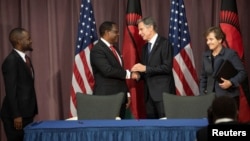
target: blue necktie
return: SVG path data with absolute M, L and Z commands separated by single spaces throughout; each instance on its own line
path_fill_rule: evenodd
M 151 50 L 151 44 L 152 43 L 148 42 L 148 47 L 147 45 L 148 51 L 148 56 L 150 54 Z

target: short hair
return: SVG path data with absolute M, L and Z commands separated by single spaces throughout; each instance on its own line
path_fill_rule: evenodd
M 152 25 L 154 30 L 157 31 L 157 25 L 153 18 L 151 17 L 147 17 L 140 19 L 137 21 L 137 25 L 138 24 L 142 22 L 147 26 L 148 26 Z
M 10 31 L 9 36 L 9 40 L 13 47 L 15 47 L 18 42 L 18 40 L 22 39 L 23 35 L 22 37 L 24 31 L 27 31 L 23 28 L 17 27 L 19 28 L 15 28 Z
M 208 28 L 204 35 L 205 35 L 206 38 L 208 35 L 209 34 L 212 32 L 215 34 L 215 38 L 218 40 L 222 39 L 222 42 L 224 42 L 226 38 L 226 35 L 225 34 L 220 27 L 215 26 Z
M 214 99 L 213 103 L 212 104 L 212 109 L 213 117 L 216 118 L 216 119 L 213 120 L 219 119 L 217 118 L 231 118 L 235 119 L 237 116 L 238 111 L 237 109 L 237 105 L 235 99 L 231 97 L 224 95 L 226 96 L 220 96 Z
M 99 28 L 99 33 L 101 37 L 105 34 L 105 31 L 111 31 L 113 26 L 114 25 L 117 23 L 110 21 L 106 21 L 102 23 Z

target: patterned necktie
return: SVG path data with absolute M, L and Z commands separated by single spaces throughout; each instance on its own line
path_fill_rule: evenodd
M 114 47 L 115 46 L 110 46 L 110 48 L 113 53 L 115 57 L 118 61 L 120 63 L 121 65 L 121 63 L 118 56 L 116 51 Z

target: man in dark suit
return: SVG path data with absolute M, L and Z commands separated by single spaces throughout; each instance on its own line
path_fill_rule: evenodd
M 157 29 L 155 21 L 151 17 L 147 17 L 138 21 L 138 25 L 139 33 L 142 37 L 148 43 L 143 47 L 142 54 L 141 63 L 135 64 L 131 70 L 136 72 L 140 72 L 140 78 L 144 79 L 145 85 L 144 83 L 145 90 L 144 88 L 146 107 L 147 118 L 153 119 L 156 118 L 160 118 L 165 117 L 163 105 L 163 92 L 167 92 L 170 93 L 175 94 L 175 87 L 172 69 L 173 59 L 173 51 L 169 41 L 165 38 L 157 34 Z
M 125 114 L 127 98 L 127 94 L 128 90 L 126 82 L 126 79 L 130 79 L 132 75 L 132 74 L 129 70 L 125 70 L 123 67 L 123 61 L 121 56 L 120 55 L 119 49 L 114 46 L 118 41 L 119 32 L 118 27 L 114 22 L 108 21 L 106 21 L 101 24 L 99 28 L 99 32 L 101 37 L 91 50 L 90 55 L 90 60 L 95 80 L 95 83 L 93 93 L 95 95 L 110 95 L 120 93 L 118 92 L 123 92 L 125 96 L 124 101 L 121 108 L 120 115 L 121 118 L 124 118 Z
M 4 79 L 5 87 L 6 94 L 3 101 L 1 112 L 1 118 L 3 122 L 4 128 L 8 141 L 22 141 L 24 134 L 23 128 L 30 123 L 33 122 L 34 116 L 38 113 L 36 95 L 34 85 L 34 72 L 29 58 L 25 59 L 25 52 L 33 50 L 31 46 L 32 42 L 29 33 L 25 29 L 21 28 L 16 28 L 11 31 L 9 35 L 9 39 L 13 47 L 12 51 L 7 57 L 4 61 L 2 65 L 2 71 Z
M 209 126 L 213 127 L 213 125 L 217 125 L 221 126 L 226 125 L 239 125 L 239 123 L 237 121 L 238 111 L 236 102 L 232 97 L 225 95 L 223 96 L 222 96 L 215 98 L 211 106 L 208 110 L 208 116 Z M 198 130 L 196 136 L 197 141 L 207 141 L 208 139 L 208 126 L 206 127 L 204 127 Z

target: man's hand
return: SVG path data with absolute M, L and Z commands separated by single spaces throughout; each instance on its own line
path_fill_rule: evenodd
M 131 102 L 131 98 L 129 97 L 128 96 L 128 100 L 126 104 L 126 108 L 127 110 L 130 106 Z
M 135 71 L 141 72 L 145 72 L 146 70 L 146 66 L 140 63 L 138 63 L 134 65 L 131 69 L 132 72 L 137 72 Z
M 141 79 L 140 78 L 140 76 L 139 72 L 132 72 L 131 74 L 131 78 L 137 80 Z
M 22 117 L 16 117 L 18 118 L 14 118 L 14 128 L 17 130 L 22 130 L 23 126 L 22 128 L 23 124 L 22 126 Z

